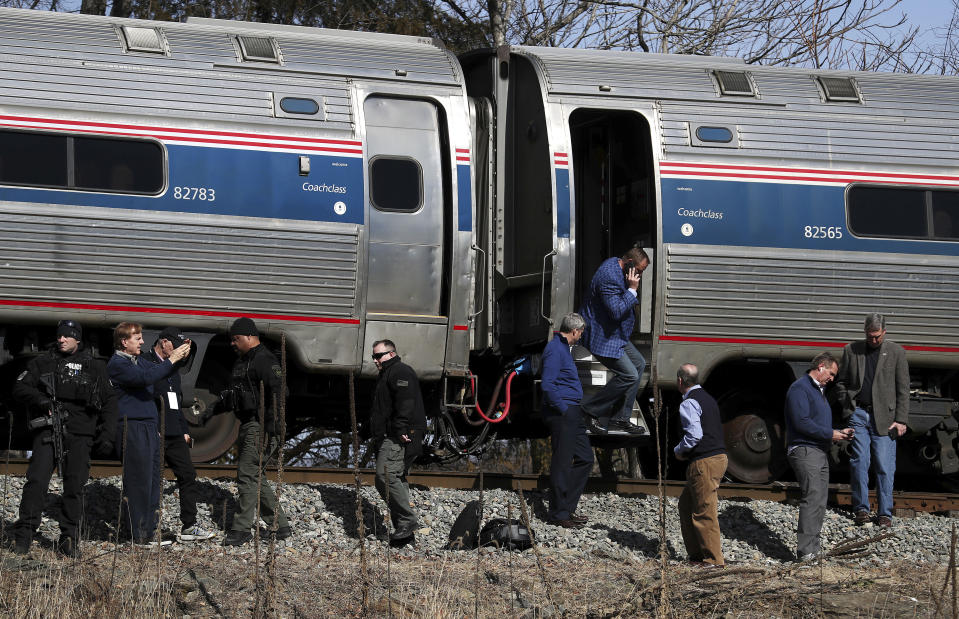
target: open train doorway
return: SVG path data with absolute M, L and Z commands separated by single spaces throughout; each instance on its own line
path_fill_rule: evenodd
M 574 174 L 576 287 L 573 306 L 580 307 L 591 276 L 604 259 L 619 256 L 632 246 L 647 248 L 655 247 L 655 187 L 650 128 L 645 118 L 637 113 L 617 110 L 579 109 L 571 113 L 570 120 Z M 649 339 L 650 312 L 645 320 L 638 320 L 634 340 L 645 328 Z M 644 279 L 644 285 L 651 285 L 655 279 L 650 271 Z M 648 304 L 639 311 L 645 314 L 653 308 Z
M 619 110 L 579 109 L 570 115 L 575 215 L 575 278 L 574 307 L 581 307 L 592 276 L 603 261 L 610 257 L 621 256 L 633 246 L 646 249 L 655 268 L 655 226 L 656 203 L 650 128 L 645 118 L 637 113 Z M 653 273 L 651 269 L 641 282 L 634 330 L 630 339 L 647 361 L 646 371 L 641 380 L 641 389 L 649 383 L 649 361 L 652 357 Z M 602 388 L 615 375 L 585 349 L 577 347 L 574 352 L 586 394 Z M 647 438 L 651 429 L 638 402 L 633 402 L 632 422 L 645 428 Z

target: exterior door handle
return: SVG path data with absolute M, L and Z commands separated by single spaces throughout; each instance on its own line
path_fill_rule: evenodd
M 543 259 L 543 264 L 541 288 L 541 317 L 545 319 L 551 327 L 553 324 L 552 319 L 546 315 L 545 301 L 546 299 L 545 293 L 546 277 L 546 267 L 548 259 L 557 254 L 557 250 L 554 248 L 553 250 L 545 255 Z

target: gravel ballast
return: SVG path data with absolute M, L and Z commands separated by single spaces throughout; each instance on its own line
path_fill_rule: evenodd
M 583 529 L 570 530 L 544 523 L 545 512 L 543 492 L 525 492 L 536 543 L 542 553 L 560 556 L 604 556 L 646 560 L 657 556 L 659 543 L 659 498 L 646 496 L 626 497 L 604 493 L 584 495 L 577 512 L 590 518 Z M 284 553 L 351 552 L 358 546 L 354 487 L 334 484 L 283 484 L 280 498 L 295 534 L 279 544 Z M 771 564 L 793 561 L 798 507 L 766 501 L 720 501 L 718 508 L 726 561 Z M 955 519 L 919 513 L 915 518 L 895 518 L 892 530 L 894 536 L 870 545 L 856 561 L 866 565 L 881 565 L 891 561 L 948 564 L 951 533 Z M 416 535 L 416 543 L 396 550 L 400 556 L 425 557 L 466 552 L 445 550 L 451 525 L 467 502 L 479 498 L 479 491 L 413 488 L 410 495 L 422 524 Z M 88 544 L 106 544 L 112 540 L 117 513 L 120 479 L 116 477 L 92 481 L 86 486 L 83 535 Z M 206 542 L 175 544 L 170 548 L 221 545 L 225 526 L 228 530 L 237 503 L 234 479 L 201 479 L 200 525 L 218 532 L 217 537 Z M 828 508 L 823 527 L 824 550 L 850 539 L 872 537 L 884 531 L 872 525 L 856 527 L 847 511 Z M 364 486 L 361 491 L 368 544 L 385 546 L 383 525 L 386 508 L 373 487 Z M 518 492 L 491 490 L 484 492 L 484 522 L 492 518 L 522 518 Z M 680 561 L 686 558 L 679 525 L 676 498 L 666 498 L 666 533 L 669 558 Z M 40 534 L 51 541 L 57 539 L 60 481 L 56 477 L 51 484 Z M 9 476 L 4 481 L 3 519 L 7 528 L 15 521 L 24 478 Z M 162 526 L 173 533 L 179 530 L 179 503 L 175 483 L 165 482 Z M 224 548 L 229 553 L 253 552 L 252 542 L 238 548 Z M 483 552 L 498 552 L 490 547 Z

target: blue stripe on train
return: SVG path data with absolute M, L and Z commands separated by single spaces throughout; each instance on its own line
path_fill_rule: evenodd
M 846 228 L 845 187 L 750 182 L 663 178 L 661 182 L 663 208 L 662 221 L 664 243 L 677 243 L 807 249 L 948 255 L 959 255 L 959 242 L 921 241 L 857 238 Z
M 163 195 L 155 197 L 37 189 L 0 188 L 0 200 L 149 210 L 364 224 L 363 159 L 313 153 L 302 153 L 310 158 L 311 170 L 308 176 L 299 176 L 299 154 L 169 145 L 169 187 Z M 190 199 L 176 198 L 187 193 L 183 188 L 188 188 Z M 203 194 L 209 199 L 198 199 Z
M 472 218 L 471 177 L 470 173 L 471 169 L 469 165 L 457 165 L 458 207 L 458 231 L 470 231 L 472 228 Z

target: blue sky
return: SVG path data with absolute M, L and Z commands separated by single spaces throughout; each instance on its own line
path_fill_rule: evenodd
M 947 25 L 953 10 L 953 0 L 903 0 L 898 8 L 909 17 L 910 21 L 924 31 L 934 28 L 940 28 Z

